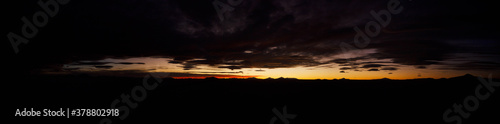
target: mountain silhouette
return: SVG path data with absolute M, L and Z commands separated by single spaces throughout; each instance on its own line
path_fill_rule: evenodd
M 477 77 L 470 74 L 464 74 L 466 75 L 455 77 L 450 78 L 448 79 L 455 80 L 476 80 L 477 78 Z

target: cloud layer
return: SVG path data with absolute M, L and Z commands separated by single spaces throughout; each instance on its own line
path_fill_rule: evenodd
M 114 68 L 103 63 L 81 62 L 83 60 L 101 60 L 107 58 L 125 58 L 149 56 L 175 58 L 169 63 L 182 64 L 185 70 L 195 69 L 199 65 L 207 65 L 230 70 L 239 70 L 243 68 L 288 68 L 300 66 L 310 67 L 334 63 L 344 67 L 340 67 L 341 73 L 348 70 L 365 69 L 369 71 L 397 70 L 397 67 L 385 65 L 391 63 L 369 63 L 367 61 L 389 59 L 393 65 L 407 65 L 425 68 L 430 65 L 447 65 L 441 69 L 461 70 L 479 70 L 498 69 L 498 29 L 498 21 L 490 17 L 494 15 L 484 3 L 459 1 L 401 1 L 401 5 L 404 9 L 399 15 L 392 15 L 392 20 L 387 27 L 382 29 L 380 35 L 373 37 L 367 47 L 362 49 L 373 49 L 377 52 L 360 57 L 353 55 L 346 58 L 331 57 L 345 53 L 338 44 L 342 42 L 351 44 L 356 33 L 352 28 L 357 27 L 363 29 L 366 23 L 375 20 L 369 12 L 387 9 L 387 1 L 364 1 L 358 0 L 342 1 L 320 0 L 311 1 L 305 0 L 264 0 L 244 1 L 237 6 L 233 6 L 234 10 L 224 13 L 225 20 L 220 20 L 211 1 L 171 0 L 144 0 L 100 1 L 91 0 L 87 1 L 75 1 L 68 5 L 48 29 L 43 31 L 35 41 L 40 43 L 33 43 L 20 54 L 21 60 L 38 62 L 29 69 L 46 68 L 61 68 L 63 64 L 76 63 L 82 65 L 91 65 L 97 68 Z M 456 64 L 445 63 L 447 61 L 454 61 L 460 57 L 475 58 Z M 329 58 L 331 61 L 321 62 L 316 58 Z M 117 64 L 129 65 L 138 63 L 122 62 Z

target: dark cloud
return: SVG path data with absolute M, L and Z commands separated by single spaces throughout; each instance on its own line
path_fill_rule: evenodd
M 114 62 L 116 63 L 110 62 L 106 62 L 90 61 L 79 61 L 81 62 L 72 63 L 68 65 L 92 65 L 96 66 L 98 65 L 113 64 L 131 65 L 134 64 L 144 64 L 146 63 L 138 62 Z
M 340 71 L 340 73 L 347 73 L 344 71 Z
M 182 67 L 185 69 L 183 70 L 190 70 L 196 68 L 196 65 L 194 64 L 186 63 L 185 65 L 184 63 Z
M 472 61 L 474 62 L 467 62 L 454 65 L 451 65 L 451 67 L 445 69 L 462 70 L 499 70 L 500 68 L 500 63 L 496 62 L 477 61 Z
M 114 67 L 112 66 L 101 65 L 98 65 L 94 66 L 95 68 L 104 69 L 110 69 Z
M 348 67 L 343 67 L 339 69 L 342 70 L 348 70 L 353 69 Z
M 362 62 L 359 64 L 367 64 L 380 63 L 394 63 L 392 62 L 380 62 L 376 61 L 378 62 Z
M 78 62 L 76 63 L 71 64 L 73 65 L 102 65 L 112 63 L 110 62 Z
M 379 59 L 392 59 L 394 63 L 397 63 L 407 65 L 424 65 L 439 64 L 435 61 L 442 61 L 447 59 L 447 58 L 455 49 L 454 47 L 442 41 L 422 40 L 387 40 L 382 43 L 374 44 L 378 51 L 378 52 L 371 55 L 372 56 Z
M 217 68 L 227 68 L 232 70 L 237 69 L 242 69 L 242 67 L 240 66 L 220 66 Z
M 353 63 L 354 61 L 366 59 L 368 58 L 364 57 L 354 57 L 356 58 L 341 59 L 335 59 L 327 62 L 327 63 L 331 63 L 331 62 L 339 64 Z
M 63 68 L 63 70 L 68 71 L 73 71 L 81 69 L 79 68 Z
M 346 64 L 341 64 L 338 66 L 357 66 L 362 64 L 359 63 L 350 63 Z
M 418 66 L 415 68 L 420 69 L 426 69 L 428 67 L 424 66 Z
M 370 69 L 367 71 L 379 71 L 379 69 Z
M 244 72 L 243 71 L 239 71 L 237 72 L 198 72 L 201 73 L 211 73 L 215 74 L 219 73 L 223 73 L 236 74 L 240 74 L 238 73 L 243 74 Z
M 399 70 L 397 68 L 393 67 L 386 67 L 379 70 L 389 70 L 393 71 L 394 70 Z
M 380 67 L 385 66 L 387 65 L 377 64 L 368 64 L 364 65 L 360 68 L 377 68 Z
M 193 59 L 194 58 L 181 56 L 180 57 L 178 56 L 176 57 L 174 57 L 174 61 L 185 61 Z
M 375 49 L 376 53 L 371 54 L 364 58 L 337 59 L 324 63 L 317 62 L 314 58 L 339 55 L 343 52 L 339 45 L 342 41 L 351 45 L 356 32 L 352 29 L 357 26 L 364 30 L 365 23 L 374 20 L 369 11 L 386 9 L 388 1 L 365 1 L 357 0 L 343 1 L 321 0 L 261 0 L 245 1 L 230 12 L 224 14 L 225 19 L 221 22 L 211 1 L 167 0 L 139 1 L 135 0 L 111 1 L 86 0 L 68 4 L 55 19 L 50 21 L 50 30 L 44 30 L 36 39 L 40 44 L 29 44 L 20 47 L 20 53 L 16 55 L 16 65 L 29 65 L 26 69 L 16 71 L 26 73 L 31 69 L 62 67 L 63 64 L 98 66 L 114 63 L 100 62 L 80 62 L 84 60 L 94 61 L 109 58 L 153 57 L 171 57 L 175 59 L 168 63 L 181 64 L 185 70 L 195 69 L 200 64 L 230 69 L 253 68 L 290 68 L 300 66 L 312 67 L 330 63 L 335 63 L 355 69 L 361 64 L 361 68 L 379 68 L 384 65 L 373 63 L 351 63 L 350 61 L 373 59 L 391 59 L 393 63 L 420 67 L 435 64 L 454 58 L 453 53 L 476 53 L 480 55 L 498 55 L 499 42 L 497 24 L 499 20 L 490 17 L 496 14 L 494 4 L 466 1 L 401 1 L 404 11 L 397 15 L 392 15 L 392 20 L 388 26 L 383 28 L 380 34 L 372 38 L 370 44 L 365 49 Z M 465 64 L 451 65 L 453 69 L 488 69 L 499 65 L 493 64 L 476 63 L 482 61 L 493 62 L 499 59 L 486 60 L 482 59 Z M 6 17 L 10 23 L 4 24 L 19 24 L 19 15 L 26 15 L 19 12 Z M 5 25 L 6 30 L 17 30 L 21 25 Z M 226 63 L 230 60 L 242 60 L 236 63 Z M 130 65 L 135 63 L 125 62 L 116 64 Z M 201 58 L 206 60 L 191 60 L 194 58 Z M 35 65 L 29 63 L 34 61 L 40 63 Z
M 167 63 L 179 64 L 183 62 L 180 61 L 170 61 Z
M 339 64 L 344 64 L 349 62 L 348 59 L 336 59 L 329 61 L 332 62 Z
M 139 62 L 135 63 L 131 62 L 117 62 L 113 64 L 121 64 L 126 65 L 139 64 L 144 64 L 146 63 Z

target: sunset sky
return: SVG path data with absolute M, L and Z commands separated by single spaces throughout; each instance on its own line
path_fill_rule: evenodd
M 142 76 L 146 73 L 159 73 L 166 74 L 170 77 L 185 78 L 215 77 L 224 78 L 243 78 L 254 77 L 262 79 L 268 78 L 329 79 L 382 79 L 446 78 L 460 76 L 468 73 L 479 76 L 486 76 L 490 74 L 498 78 L 500 66 L 499 20 L 494 18 L 493 6 L 471 1 L 397 0 L 366 1 L 354 0 L 337 1 L 329 0 L 244 0 L 240 3 L 229 3 L 225 0 L 214 4 L 214 0 L 193 1 L 189 0 L 125 0 L 105 1 L 90 0 L 86 1 L 73 1 L 61 8 L 59 14 L 50 20 L 47 26 L 40 30 L 38 36 L 30 40 L 30 44 L 23 44 L 18 54 L 12 54 L 16 60 L 15 66 L 23 67 L 16 70 L 22 73 L 60 75 L 82 74 L 112 76 Z M 379 32 L 373 36 L 368 36 L 370 41 L 363 45 L 356 44 L 355 40 L 367 40 L 359 37 L 356 27 L 366 34 L 367 26 L 373 22 L 381 27 Z M 18 33 L 23 23 L 17 19 L 28 13 L 16 13 L 5 15 L 14 20 L 6 20 L 13 23 L 6 28 Z M 387 22 L 385 27 L 372 13 L 386 11 L 396 4 L 400 11 L 390 13 L 390 22 L 386 16 L 380 17 Z M 20 12 L 34 12 L 40 9 L 34 4 L 25 8 Z M 368 31 L 377 31 L 377 27 L 370 27 Z

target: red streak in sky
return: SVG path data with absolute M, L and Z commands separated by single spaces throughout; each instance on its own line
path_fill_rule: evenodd
M 178 79 L 204 79 L 208 77 L 214 77 L 218 79 L 232 79 L 236 78 L 239 79 L 243 79 L 255 77 L 260 77 L 258 76 L 242 76 L 226 75 L 218 75 L 216 76 L 199 76 L 193 77 L 195 76 L 191 77 L 173 77 L 171 78 Z

